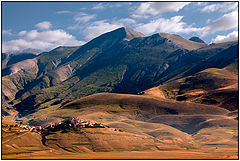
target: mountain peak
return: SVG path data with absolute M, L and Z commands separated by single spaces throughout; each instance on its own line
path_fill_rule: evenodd
M 126 34 L 126 36 L 124 40 L 130 41 L 132 39 L 138 37 L 145 37 L 145 35 L 130 28 L 122 27 L 122 30 L 123 28 Z
M 193 36 L 195 37 L 192 37 L 188 40 L 200 43 L 204 43 L 205 45 L 205 42 L 201 39 L 199 37 Z
M 112 43 L 114 39 L 114 41 L 125 40 L 129 41 L 133 39 L 134 38 L 141 37 L 145 37 L 145 35 L 139 32 L 135 31 L 132 29 L 124 27 L 119 27 L 121 28 L 118 28 L 114 30 L 107 32 L 95 38 L 89 42 L 85 44 L 85 46 L 90 43 L 91 45 L 95 45 L 95 43 L 101 43 L 107 39 L 111 39 Z
M 186 39 L 180 36 L 175 34 L 163 33 L 159 33 L 160 36 L 165 38 L 169 40 L 173 43 L 182 48 L 189 50 L 193 50 L 206 46 L 206 44 L 204 43 L 200 43 L 195 41 L 189 40 Z

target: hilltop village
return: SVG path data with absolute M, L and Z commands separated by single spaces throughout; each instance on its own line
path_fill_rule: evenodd
M 106 128 L 109 126 L 105 126 L 101 123 L 92 122 L 88 120 L 84 120 L 77 117 L 72 117 L 74 118 L 63 121 L 59 123 L 51 124 L 45 128 L 42 128 L 41 132 L 42 131 L 54 131 L 65 130 L 71 128 L 77 129 L 78 128 L 82 129 L 83 128 Z
M 37 126 L 23 125 L 22 122 L 14 122 L 18 124 L 12 125 L 2 125 L 2 127 L 5 127 L 5 132 L 10 131 L 15 127 L 19 127 L 23 129 L 18 131 L 20 132 L 25 131 L 30 131 L 40 133 L 47 133 L 56 131 L 69 129 L 71 128 L 75 129 L 90 128 L 109 128 L 111 127 L 101 124 L 103 123 L 98 123 L 87 120 L 83 120 L 83 119 L 77 117 L 73 117 L 73 118 L 66 120 L 63 121 L 59 123 L 52 123 L 45 127 L 39 126 Z M 114 129 L 114 131 L 118 131 L 122 132 L 122 130 L 120 129 Z

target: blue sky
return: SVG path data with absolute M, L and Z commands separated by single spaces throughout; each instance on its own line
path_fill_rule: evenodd
M 163 32 L 177 34 L 187 39 L 193 36 L 198 36 L 208 43 L 214 42 L 217 43 L 234 40 L 238 40 L 238 2 L 2 2 L 2 51 L 5 52 L 22 50 L 26 48 L 33 48 L 46 50 L 50 50 L 58 46 L 79 46 L 102 34 L 113 30 L 123 26 L 139 31 L 148 36 L 156 33 Z

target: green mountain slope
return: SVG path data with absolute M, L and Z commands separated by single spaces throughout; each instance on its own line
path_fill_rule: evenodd
M 17 90 L 13 90 L 12 99 L 8 103 L 19 111 L 22 116 L 27 115 L 40 109 L 50 107 L 53 99 L 58 106 L 62 106 L 68 102 L 91 94 L 103 92 L 128 93 L 134 94 L 153 87 L 165 82 L 177 79 L 186 76 L 191 75 L 198 72 L 199 66 L 203 66 L 213 61 L 218 62 L 225 54 L 234 53 L 224 65 L 232 64 L 236 57 L 236 47 L 232 46 L 235 42 L 220 44 L 209 46 L 205 44 L 187 40 L 177 35 L 165 34 L 163 33 L 150 36 L 146 36 L 131 29 L 125 28 L 120 28 L 100 36 L 80 47 L 60 47 L 48 52 L 43 53 L 34 60 L 36 64 L 36 71 L 33 72 L 26 68 L 25 72 L 32 73 L 32 77 L 21 74 L 20 80 L 24 82 L 21 88 L 17 88 Z M 14 78 L 7 78 L 11 75 L 7 75 L 6 78 L 13 82 Z M 211 67 L 219 67 L 214 64 Z

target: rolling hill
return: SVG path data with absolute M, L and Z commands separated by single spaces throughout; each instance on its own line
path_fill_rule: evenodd
M 82 153 L 105 152 L 107 155 L 113 152 L 136 151 L 151 151 L 155 153 L 163 151 L 181 151 L 185 154 L 193 150 L 197 154 L 192 154 L 191 158 L 195 158 L 198 153 L 209 151 L 206 155 L 209 159 L 212 154 L 216 159 L 215 152 L 211 151 L 217 147 L 220 151 L 232 148 L 232 152 L 226 152 L 229 156 L 233 156 L 234 150 L 237 146 L 237 142 L 236 138 L 238 133 L 237 128 L 239 122 L 232 117 L 227 115 L 231 112 L 220 107 L 184 102 L 180 102 L 163 99 L 156 99 L 149 96 L 106 93 L 99 93 L 71 102 L 60 108 L 56 104 L 49 108 L 42 109 L 26 117 L 23 121 L 31 123 L 33 125 L 41 125 L 46 126 L 52 123 L 56 123 L 74 117 L 79 117 L 84 120 L 89 120 L 102 123 L 110 128 L 70 130 L 70 129 L 57 131 L 46 135 L 43 144 L 45 149 L 38 149 L 39 153 L 35 153 L 31 152 L 33 156 L 41 156 L 41 151 L 53 151 L 53 157 L 62 156 L 63 154 L 76 155 L 81 158 Z M 17 149 L 22 156 L 29 156 Z M 5 154 L 5 156 L 11 156 L 14 154 Z M 122 129 L 120 131 L 113 129 Z M 28 146 L 27 142 L 24 146 Z M 224 156 L 218 155 L 220 158 Z

